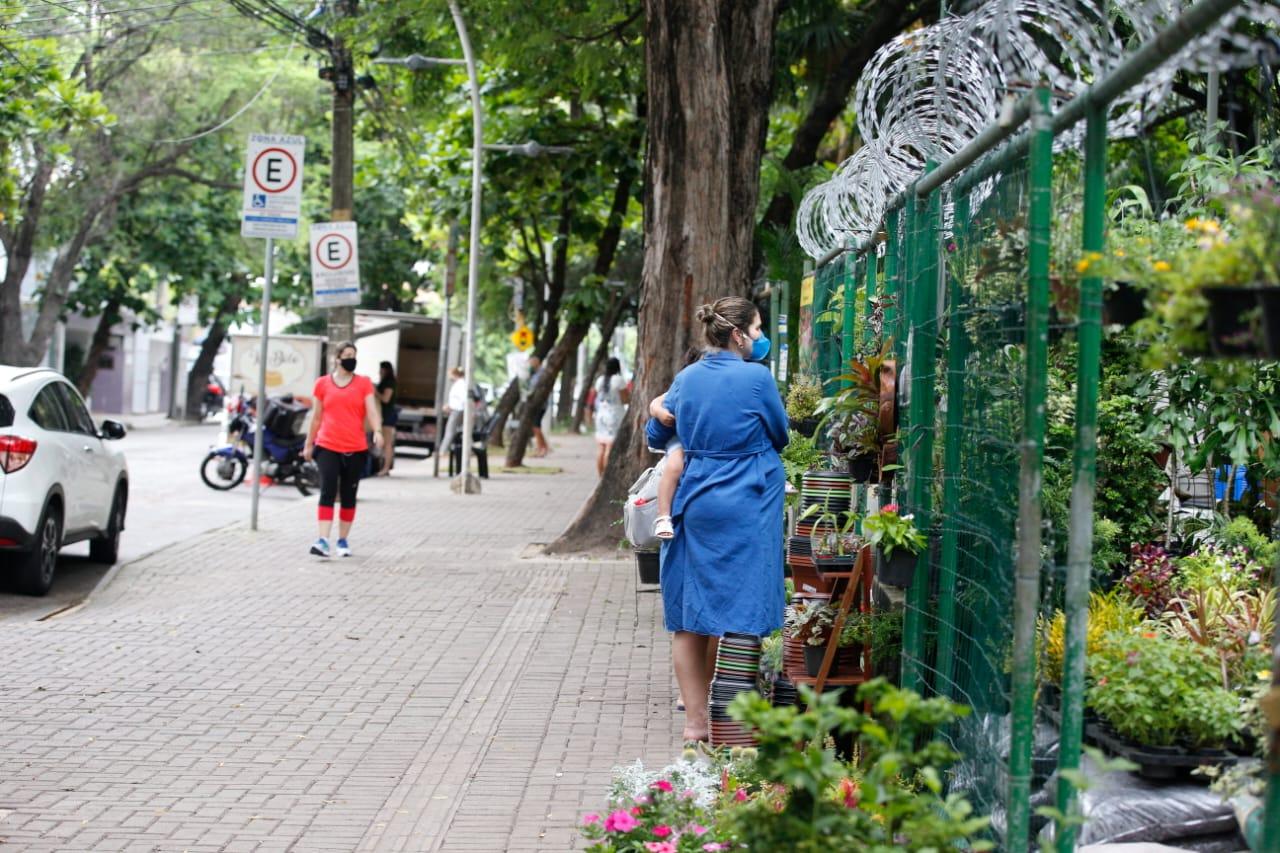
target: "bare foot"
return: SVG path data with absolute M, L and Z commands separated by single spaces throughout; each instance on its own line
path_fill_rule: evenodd
M 682 735 L 683 741 L 687 743 L 696 741 L 705 742 L 709 740 L 709 730 L 704 728 L 700 730 L 689 727 L 684 727 Z

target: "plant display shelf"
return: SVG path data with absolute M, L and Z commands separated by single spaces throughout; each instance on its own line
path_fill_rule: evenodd
M 840 600 L 831 634 L 834 642 L 829 642 L 819 671 L 816 677 L 800 676 L 792 679 L 793 683 L 811 685 L 818 694 L 827 687 L 850 686 L 864 683 L 870 680 L 870 668 L 868 664 L 871 652 L 870 644 L 864 644 L 862 652 L 862 665 L 857 673 L 833 677 L 829 674 L 837 652 L 837 644 L 834 640 L 840 636 L 849 615 L 856 602 L 859 610 L 864 612 L 870 610 L 870 589 L 872 579 L 870 546 L 860 548 L 856 561 L 849 572 L 824 572 L 823 579 L 834 582 L 832 600 L 840 594 Z

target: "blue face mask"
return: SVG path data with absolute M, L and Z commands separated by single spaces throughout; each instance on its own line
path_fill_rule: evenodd
M 771 342 L 762 332 L 760 337 L 753 339 L 752 344 L 752 349 L 749 360 L 754 361 L 761 361 L 767 357 L 770 351 L 771 346 Z

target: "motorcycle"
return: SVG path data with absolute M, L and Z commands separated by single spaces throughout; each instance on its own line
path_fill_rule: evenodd
M 219 412 L 222 408 L 226 394 L 226 388 L 217 377 L 211 374 L 208 379 L 202 398 L 202 414 L 205 419 Z
M 315 463 L 304 459 L 302 453 L 306 441 L 301 429 L 308 408 L 294 403 L 290 395 L 269 400 L 264 419 L 262 475 L 270 478 L 272 484 L 293 484 L 304 497 L 319 489 L 319 472 Z M 250 468 L 257 425 L 255 407 L 242 401 L 228 423 L 228 444 L 210 450 L 201 464 L 201 479 L 212 489 L 226 491 L 234 488 L 243 482 Z

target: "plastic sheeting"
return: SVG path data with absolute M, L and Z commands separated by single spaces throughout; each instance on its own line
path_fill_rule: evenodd
M 1232 806 L 1203 784 L 1183 781 L 1167 782 L 1151 781 L 1129 772 L 1102 772 L 1087 755 L 1081 758 L 1081 768 L 1091 785 L 1079 795 L 1086 822 L 1077 835 L 1080 845 L 1129 842 L 1173 842 L 1184 846 L 1188 840 L 1226 835 L 1230 840 L 1238 828 Z M 1032 801 L 1033 807 L 1052 804 L 1056 775 Z M 1042 841 L 1052 841 L 1054 826 L 1051 822 L 1039 833 Z

